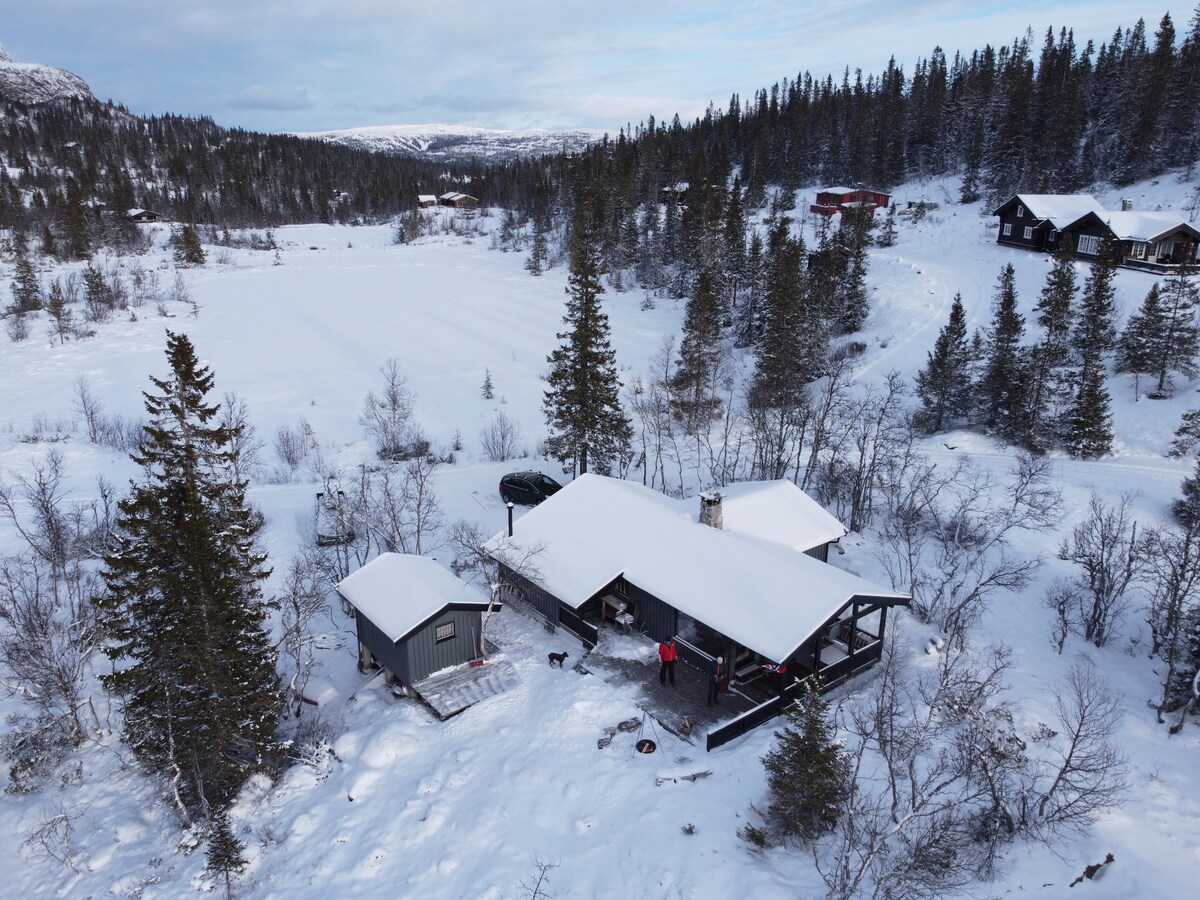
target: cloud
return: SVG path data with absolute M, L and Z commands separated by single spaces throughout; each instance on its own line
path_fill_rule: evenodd
M 312 109 L 316 105 L 306 89 L 255 85 L 249 85 L 228 99 L 228 104 L 231 108 L 242 109 L 257 109 L 279 111 L 294 111 Z

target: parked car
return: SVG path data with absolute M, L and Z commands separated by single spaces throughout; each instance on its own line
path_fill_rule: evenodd
M 535 505 L 543 501 L 561 489 L 562 485 L 549 476 L 537 471 L 528 471 L 506 474 L 499 483 L 499 492 L 503 501 L 526 505 Z

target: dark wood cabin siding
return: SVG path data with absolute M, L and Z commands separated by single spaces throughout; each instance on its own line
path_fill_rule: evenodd
M 646 591 L 633 584 L 626 583 L 625 595 L 632 607 L 636 608 L 638 628 L 654 640 L 661 641 L 675 635 L 677 626 L 678 614 L 675 608 Z
M 403 679 L 409 683 L 419 681 L 433 672 L 468 661 L 476 657 L 482 614 L 477 610 L 460 610 L 448 609 L 439 614 L 402 642 L 411 680 Z M 455 636 L 440 643 L 436 641 L 437 628 L 452 622 L 455 627 Z
M 385 633 L 356 609 L 355 616 L 359 643 L 370 650 L 378 664 L 387 669 L 397 678 L 406 684 L 411 682 L 406 652 L 404 648 L 391 641 Z
M 812 557 L 824 563 L 828 563 L 829 549 L 829 544 L 828 542 L 804 551 L 805 555 Z
M 558 598 L 510 568 L 501 564 L 499 568 L 500 572 L 502 599 L 506 602 L 511 600 L 522 603 L 527 607 L 538 614 L 550 624 L 557 626 L 560 622 L 559 613 L 560 602 Z

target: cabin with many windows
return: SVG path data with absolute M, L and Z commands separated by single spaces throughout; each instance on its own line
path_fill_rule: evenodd
M 1018 194 L 992 212 L 1000 221 L 997 243 L 1035 251 L 1054 252 L 1059 246 L 1062 233 L 1088 213 L 1104 214 L 1103 208 L 1095 198 L 1087 194 L 1061 195 L 1035 194 Z
M 517 520 L 511 533 L 494 536 L 486 547 L 500 567 L 503 601 L 523 605 L 551 626 L 574 635 L 590 651 L 604 626 L 639 632 L 656 641 L 676 638 L 680 659 L 704 671 L 718 655 L 727 661 L 734 678 L 786 674 L 780 695 L 808 676 L 818 674 L 827 689 L 872 666 L 880 657 L 890 608 L 909 605 L 908 595 L 872 583 L 828 563 L 829 549 L 846 531 L 839 521 L 787 480 L 730 485 L 692 501 L 679 501 L 632 482 L 586 473 Z
M 1200 244 L 1200 230 L 1180 216 L 1163 212 L 1142 212 L 1125 209 L 1118 212 L 1089 213 L 1071 225 L 1068 230 L 1075 235 L 1074 248 L 1081 257 L 1098 256 L 1106 238 L 1110 241 L 1116 265 L 1161 273 L 1173 271 L 1183 265 L 1195 265 Z

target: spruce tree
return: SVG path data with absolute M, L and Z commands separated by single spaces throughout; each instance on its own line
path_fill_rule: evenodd
M 1181 487 L 1181 496 L 1172 503 L 1171 509 L 1174 516 L 1181 525 L 1190 528 L 1196 527 L 1200 522 L 1200 459 L 1198 459 L 1192 474 L 1183 480 Z
M 767 775 L 770 821 L 787 836 L 811 843 L 836 825 L 850 788 L 849 762 L 840 749 L 828 719 L 828 703 L 820 696 L 819 687 L 807 682 L 796 701 L 787 711 L 787 724 L 776 734 L 777 744 L 763 759 Z
M 713 272 L 706 267 L 698 275 L 693 293 L 687 305 L 679 349 L 679 357 L 672 380 L 674 412 L 683 422 L 688 434 L 697 434 L 706 426 L 722 404 L 715 391 L 722 350 L 719 300 L 715 294 Z
M 61 283 L 56 278 L 51 284 L 46 305 L 47 312 L 53 324 L 54 332 L 62 345 L 70 334 L 72 324 L 72 313 L 66 301 Z
M 181 230 L 173 236 L 174 252 L 174 257 L 177 264 L 186 265 L 203 265 L 207 258 L 196 229 L 189 225 L 184 225 Z
M 1102 363 L 1098 358 L 1086 359 L 1080 374 L 1078 388 L 1072 404 L 1067 413 L 1065 432 L 1066 447 L 1070 455 L 1079 458 L 1097 458 L 1111 452 L 1113 436 L 1111 426 L 1110 399 L 1105 383 L 1105 371 Z
M 21 249 L 16 256 L 14 277 L 11 286 L 13 302 L 5 312 L 18 315 L 42 309 L 42 296 L 41 287 L 36 273 L 26 253 Z
M 917 425 L 929 433 L 941 432 L 947 424 L 967 414 L 971 396 L 970 362 L 964 310 L 960 294 L 955 294 L 948 322 L 939 333 L 932 351 L 928 353 L 926 366 L 918 373 L 916 391 L 924 409 L 917 415 Z
M 1112 245 L 1110 238 L 1106 234 L 1098 258 L 1094 261 L 1081 293 L 1079 314 L 1075 318 L 1071 342 L 1080 359 L 1105 353 L 1112 349 L 1115 344 L 1115 292 L 1112 283 L 1115 273 Z
M 1070 338 L 1073 309 L 1077 292 L 1074 257 L 1068 250 L 1060 250 L 1055 256 L 1052 266 L 1035 307 L 1038 323 L 1044 330 L 1042 338 L 1031 351 L 1029 368 L 1029 384 L 1024 415 L 1024 445 L 1033 452 L 1043 452 L 1049 449 L 1059 437 L 1057 425 L 1063 408 L 1070 402 Z
M 273 747 L 279 701 L 274 649 L 264 628 L 266 609 L 259 586 L 269 575 L 265 557 L 255 545 L 261 520 L 245 501 L 245 486 L 232 475 L 234 429 L 219 425 L 218 405 L 205 402 L 214 382 L 209 369 L 200 365 L 189 338 L 167 332 L 167 356 L 171 372 L 164 379 L 150 377 L 154 390 L 143 393 L 149 420 L 134 458 L 143 474 L 119 505 L 113 542 L 103 560 L 104 594 L 97 599 L 107 638 L 105 651 L 115 664 L 104 685 L 124 699 L 124 739 L 140 762 L 166 785 L 181 816 L 189 823 L 192 814 L 210 815 L 228 805 L 251 772 L 264 764 Z
M 1170 374 L 1176 372 L 1188 378 L 1194 378 L 1200 371 L 1196 365 L 1196 357 L 1200 349 L 1200 328 L 1197 324 L 1196 312 L 1200 302 L 1200 288 L 1197 284 L 1192 267 L 1182 266 L 1168 279 L 1162 294 L 1163 326 L 1151 335 L 1150 347 L 1153 366 L 1149 371 L 1157 377 L 1156 395 L 1163 396 L 1170 391 Z M 1189 245 L 1185 250 L 1185 258 L 1193 258 L 1195 248 Z
M 1153 347 L 1157 334 L 1161 334 L 1165 327 L 1165 317 L 1158 284 L 1152 285 L 1139 310 L 1130 317 L 1117 342 L 1116 371 L 1145 374 L 1153 371 L 1155 367 Z
M 751 405 L 760 408 L 791 408 L 802 405 L 805 385 L 816 378 L 823 367 L 822 349 L 827 346 L 821 317 L 808 297 L 801 266 L 804 255 L 804 245 L 788 233 L 788 219 L 782 218 L 771 231 L 768 240 L 767 280 L 761 318 L 761 334 L 756 347 L 756 366 L 750 390 Z
M 226 896 L 229 900 L 233 898 L 233 883 L 237 877 L 247 866 L 248 862 L 243 853 L 244 847 L 234 834 L 226 809 L 218 809 L 210 819 L 208 830 L 208 845 L 206 853 L 206 871 L 217 877 L 223 882 Z
M 550 365 L 543 405 L 550 431 L 546 444 L 549 454 L 581 475 L 592 466 L 599 474 L 611 474 L 628 455 L 632 432 L 630 421 L 621 408 L 615 354 L 610 342 L 608 318 L 601 308 L 599 297 L 604 291 L 600 278 L 596 245 L 586 225 L 586 215 L 580 212 L 572 243 L 564 331 L 557 335 L 562 344 L 547 357 Z
M 895 245 L 896 241 L 896 205 L 894 201 L 888 208 L 886 215 L 877 240 L 878 246 L 882 248 L 889 248 Z
M 998 280 L 993 319 L 987 335 L 987 357 L 980 387 L 981 419 L 1005 438 L 1024 440 L 1021 428 L 1021 414 L 1027 407 L 1027 369 L 1022 357 L 1021 344 L 1024 333 L 1024 319 L 1017 311 L 1017 297 L 1015 289 L 1015 272 L 1011 264 L 1006 264 Z

